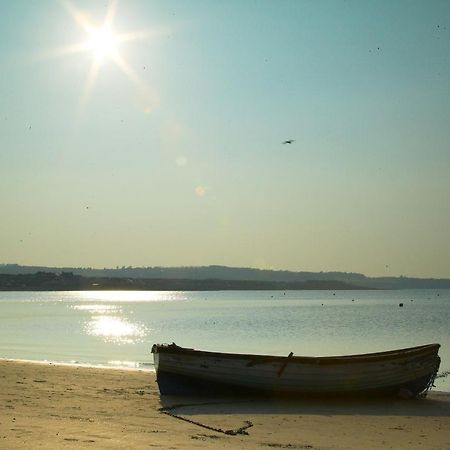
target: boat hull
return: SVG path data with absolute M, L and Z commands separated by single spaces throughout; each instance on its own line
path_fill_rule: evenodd
M 438 354 L 439 344 L 435 344 L 386 352 L 361 355 L 329 357 L 284 357 L 207 352 L 183 348 L 173 345 L 153 345 L 153 350 L 158 384 L 161 395 L 188 395 L 226 393 L 253 393 L 301 395 L 395 395 L 399 393 L 415 396 L 427 390 L 432 383 L 439 367 L 440 360 Z

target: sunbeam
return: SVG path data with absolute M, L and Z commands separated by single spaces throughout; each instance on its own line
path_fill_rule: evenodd
M 49 58 L 67 56 L 79 53 L 92 53 L 92 62 L 88 72 L 79 105 L 79 115 L 81 115 L 89 101 L 92 92 L 102 66 L 109 62 L 113 62 L 115 66 L 131 80 L 147 98 L 152 98 L 151 107 L 146 105 L 145 112 L 155 109 L 157 94 L 142 80 L 120 52 L 120 44 L 131 41 L 151 39 L 168 33 L 168 29 L 163 27 L 119 33 L 114 30 L 114 21 L 116 17 L 118 4 L 117 0 L 112 0 L 108 5 L 104 19 L 101 24 L 94 24 L 89 15 L 80 10 L 69 0 L 60 0 L 61 5 L 70 15 L 76 24 L 87 34 L 87 38 L 81 42 L 46 51 L 40 57 Z

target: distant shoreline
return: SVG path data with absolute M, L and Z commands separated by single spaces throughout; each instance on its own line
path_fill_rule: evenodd
M 34 274 L 20 274 L 14 275 L 0 274 L 0 291 L 81 291 L 104 290 L 138 290 L 161 291 L 211 291 L 234 290 L 367 290 L 371 288 L 334 280 L 310 280 L 299 282 L 240 280 L 202 279 L 181 279 L 106 277 L 87 277 L 74 274 L 70 272 L 55 273 L 51 272 L 38 272 Z
M 18 275 L 35 275 L 39 273 L 46 273 L 86 277 L 92 280 L 90 284 L 97 283 L 93 279 L 102 281 L 109 280 L 108 285 L 116 284 L 112 279 L 133 280 L 132 286 L 127 282 L 118 287 L 106 288 L 131 290 L 146 289 L 172 290 L 176 289 L 191 290 L 305 290 L 313 289 L 336 290 L 348 289 L 383 290 L 416 289 L 450 289 L 450 278 L 420 278 L 405 276 L 391 276 L 387 265 L 385 276 L 371 277 L 361 273 L 351 272 L 325 271 L 317 272 L 261 269 L 246 267 L 234 267 L 215 265 L 204 266 L 156 267 L 137 267 L 127 266 L 112 268 L 28 266 L 16 264 L 0 264 L 0 277 Z M 86 282 L 87 288 L 76 286 L 68 290 L 92 290 L 91 286 Z M 142 284 L 139 280 L 149 280 L 145 283 L 155 285 L 157 287 L 137 287 Z M 11 290 L 5 283 L 0 280 L 0 290 Z M 49 290 L 61 290 L 59 282 Z M 181 288 L 175 287 L 183 283 Z

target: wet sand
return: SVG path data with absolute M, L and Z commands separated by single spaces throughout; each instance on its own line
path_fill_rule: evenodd
M 282 400 L 242 399 L 166 398 L 161 402 L 155 379 L 155 374 L 150 372 L 74 367 L 0 360 L 0 449 L 71 448 L 112 448 L 201 449 L 205 448 L 288 449 L 450 449 L 450 393 L 431 392 L 425 400 L 374 399 L 370 400 Z M 179 418 L 162 413 L 160 407 L 165 407 Z

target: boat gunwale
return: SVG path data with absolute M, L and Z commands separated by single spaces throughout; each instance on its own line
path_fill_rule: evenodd
M 427 355 L 437 355 L 441 344 L 435 343 L 419 346 L 373 353 L 335 356 L 287 356 L 265 355 L 215 352 L 191 349 L 178 346 L 174 344 L 154 344 L 152 347 L 152 353 L 158 353 L 178 355 L 187 355 L 191 356 L 230 359 L 241 359 L 250 360 L 248 364 L 253 365 L 274 362 L 282 362 L 310 364 L 337 364 L 360 363 L 384 361 L 390 361 L 414 357 L 419 357 Z

